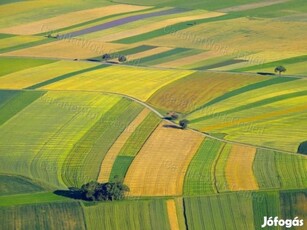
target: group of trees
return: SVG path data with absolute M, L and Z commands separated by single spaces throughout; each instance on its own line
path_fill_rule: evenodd
M 84 184 L 79 191 L 81 196 L 81 199 L 89 201 L 108 201 L 121 200 L 125 198 L 125 193 L 130 191 L 129 187 L 120 181 L 103 183 L 99 183 L 95 181 L 91 181 L 91 182 Z
M 118 57 L 118 61 L 122 63 L 127 61 L 127 60 L 126 56 L 122 55 L 119 55 Z M 102 59 L 106 61 L 110 60 L 112 57 L 110 54 L 106 53 L 107 54 L 102 55 Z
M 165 119 L 172 121 L 174 121 L 178 119 L 179 118 L 179 114 L 178 114 L 175 112 L 168 112 L 164 118 Z M 182 129 L 186 129 L 188 125 L 189 121 L 186 119 L 182 119 L 184 120 L 180 120 L 179 123 L 179 124 Z

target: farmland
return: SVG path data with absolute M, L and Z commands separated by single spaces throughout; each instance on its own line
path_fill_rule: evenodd
M 56 0 L 12 1 L 2 0 L 0 4 L 0 213 L 1 229 L 46 229 L 169 230 L 188 229 L 229 230 L 261 229 L 264 216 L 291 219 L 298 217 L 306 222 L 307 156 L 297 148 L 306 141 L 307 93 L 306 16 L 307 4 L 305 0 L 204 0 L 185 1 L 179 0 L 158 1 L 140 0 L 74 0 Z M 98 192 L 92 182 L 106 183 L 98 186 L 102 191 Z M 105 199 L 107 193 L 108 201 L 87 200 L 86 198 Z M 127 189 L 122 184 L 129 186 L 123 197 L 118 190 Z M 285 71 L 279 72 L 277 66 L 285 67 Z M 286 227 L 271 227 L 280 230 Z

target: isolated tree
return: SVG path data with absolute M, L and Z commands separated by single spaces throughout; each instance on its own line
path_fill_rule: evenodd
M 278 72 L 280 76 L 282 72 L 286 72 L 286 68 L 282 66 L 277 66 L 274 71 L 275 71 L 276 74 Z
M 182 129 L 186 129 L 188 125 L 189 121 L 185 119 L 184 120 L 180 120 L 179 125 L 180 125 Z
M 118 58 L 118 61 L 122 63 L 122 62 L 126 62 L 127 60 L 127 59 L 124 55 L 120 55 Z
M 107 53 L 105 54 L 103 54 L 102 57 L 103 60 L 108 61 L 110 58 L 111 60 L 111 55 Z

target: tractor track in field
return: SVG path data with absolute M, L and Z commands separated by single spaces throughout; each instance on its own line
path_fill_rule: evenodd
M 1 90 L 13 90 L 34 91 L 40 91 L 61 92 L 74 92 L 95 93 L 99 93 L 109 95 L 117 95 L 131 100 L 147 108 L 153 112 L 162 119 L 171 124 L 179 127 L 179 125 L 173 122 L 163 118 L 165 117 L 158 111 L 153 107 L 145 102 L 131 96 L 120 93 L 103 91 L 87 90 L 49 90 L 43 89 L 45 90 L 35 89 L 0 89 Z M 191 131 L 212 139 L 217 140 L 224 143 L 233 144 L 237 145 L 253 147 L 259 149 L 274 151 L 275 151 L 287 154 L 295 155 L 299 155 L 307 158 L 307 155 L 300 154 L 288 151 L 278 149 L 274 148 L 256 145 L 245 143 L 234 141 L 227 140 L 216 137 L 204 132 L 199 132 L 201 131 L 191 128 L 186 128 Z

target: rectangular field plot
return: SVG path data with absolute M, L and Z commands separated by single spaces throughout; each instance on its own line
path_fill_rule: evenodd
M 123 202 L 117 202 L 113 204 L 106 203 L 102 203 L 94 206 L 84 207 L 84 211 L 86 222 L 86 226 L 90 229 L 118 230 L 126 229 L 137 230 L 150 230 L 163 229 L 167 230 L 170 229 L 167 212 L 167 208 L 165 200 L 160 199 L 158 200 L 146 200 L 148 201 L 139 200 L 135 202 L 131 202 L 127 201 Z
M 0 175 L 0 196 L 6 195 L 10 195 L 23 193 L 27 193 L 45 191 L 44 187 L 24 177 L 7 175 Z
M 0 57 L 0 77 L 5 75 L 8 74 L 26 69 L 27 69 L 43 65 L 48 64 L 55 62 L 55 60 L 37 59 L 26 58 L 10 57 Z
M 101 166 L 101 164 L 108 151 L 116 140 L 125 129 L 136 117 L 143 109 L 141 105 L 125 98 L 123 98 L 113 106 L 95 122 L 93 126 L 76 142 L 70 152 L 69 152 L 62 168 L 62 177 L 66 184 L 72 186 L 80 186 L 85 183 L 92 180 L 97 180 Z
M 162 70 L 129 67 L 123 66 L 112 66 L 107 68 L 78 75 L 74 77 L 43 87 L 45 89 L 72 90 L 86 90 L 103 91 L 120 93 L 135 97 L 142 100 L 146 100 L 148 98 L 159 88 L 178 79 L 185 77 L 194 72 L 190 71 Z
M 246 196 L 242 193 L 232 193 L 230 194 L 222 194 L 214 196 L 198 197 L 188 198 L 184 198 L 184 203 L 187 221 L 189 229 L 202 229 L 206 230 L 221 229 L 233 230 L 244 229 L 254 229 L 253 218 L 253 207 L 252 200 L 250 196 Z
M 216 193 L 214 174 L 214 164 L 216 159 L 218 155 L 221 150 L 223 143 L 214 139 L 206 138 L 201 145 L 190 163 L 188 170 L 185 176 L 184 187 L 184 194 L 189 195 L 204 194 Z
M 43 82 L 47 81 L 62 75 L 68 74 L 72 72 L 83 70 L 97 66 L 97 64 L 89 63 L 81 63 L 65 61 L 57 61 L 57 62 L 36 67 L 34 67 L 8 74 L 4 76 L 0 77 L 0 87 L 6 89 L 21 89 L 29 87 L 37 84 Z
M 79 203 L 75 202 L 65 202 L 63 203 L 37 204 L 22 206 L 16 206 L 0 208 L 0 215 L 1 225 L 3 229 L 58 229 L 60 228 L 70 230 L 81 230 L 86 229 L 84 224 L 84 220 L 83 216 L 82 209 Z

